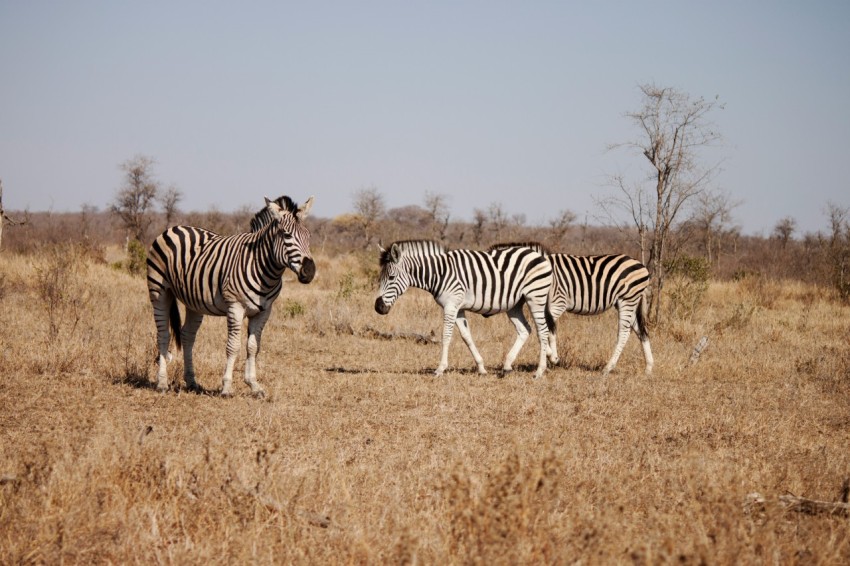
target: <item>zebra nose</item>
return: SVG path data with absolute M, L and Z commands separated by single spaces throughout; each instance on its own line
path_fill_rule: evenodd
M 310 258 L 305 258 L 298 274 L 298 279 L 300 283 L 305 284 L 311 282 L 315 275 L 315 265 L 314 261 Z
M 382 297 L 377 297 L 375 304 L 375 309 L 378 314 L 385 315 L 389 312 L 390 308 L 391 307 L 385 304 Z

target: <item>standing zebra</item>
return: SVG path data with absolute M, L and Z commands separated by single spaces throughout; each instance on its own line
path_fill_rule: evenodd
M 642 263 L 628 256 L 619 254 L 592 256 L 577 256 L 565 254 L 552 254 L 538 242 L 524 243 L 496 244 L 489 249 L 505 249 L 528 248 L 547 256 L 553 268 L 553 280 L 549 299 L 548 312 L 550 360 L 558 360 L 556 321 L 565 312 L 584 315 L 600 314 L 613 306 L 618 310 L 618 339 L 613 354 L 603 369 L 604 376 L 614 369 L 632 330 L 640 339 L 644 354 L 646 375 L 651 373 L 654 362 L 645 321 L 645 293 L 649 283 L 649 272 Z
M 444 321 L 441 358 L 434 375 L 442 375 L 448 366 L 448 352 L 454 325 L 456 324 L 477 365 L 479 374 L 486 374 L 483 360 L 473 341 L 465 314 L 466 309 L 487 316 L 506 311 L 516 325 L 518 334 L 516 342 L 506 356 L 503 369 L 509 372 L 520 348 L 528 336 L 527 323 L 520 324 L 516 318 L 522 318 L 522 303 L 527 303 L 536 324 L 541 347 L 539 364 L 534 377 L 539 378 L 545 372 L 548 347 L 548 330 L 545 317 L 547 299 L 552 281 L 552 269 L 549 263 L 539 252 L 526 248 L 487 251 L 449 250 L 435 241 L 419 240 L 394 242 L 381 256 L 380 290 L 374 308 L 381 315 L 387 314 L 395 301 L 410 286 L 429 291 L 444 310 Z
M 167 229 L 151 244 L 147 261 L 147 282 L 158 334 L 158 360 L 157 389 L 164 392 L 168 387 L 166 364 L 168 360 L 169 322 L 178 348 L 184 348 L 184 378 L 188 388 L 197 389 L 192 357 L 192 348 L 204 315 L 228 317 L 227 362 L 223 377 L 221 395 L 232 395 L 232 376 L 236 355 L 239 349 L 242 319 L 248 317 L 247 357 L 244 378 L 255 396 L 262 397 L 265 393 L 256 380 L 256 360 L 263 328 L 271 313 L 272 305 L 282 289 L 282 275 L 287 267 L 294 271 L 301 283 L 309 283 L 315 275 L 315 265 L 309 250 L 310 233 L 302 222 L 313 204 L 312 196 L 299 208 L 289 197 L 283 196 L 275 200 L 265 199 L 266 207 L 256 214 L 251 224 L 252 232 L 223 237 L 208 230 L 187 226 L 177 226 Z M 182 330 L 177 300 L 186 306 L 186 318 Z

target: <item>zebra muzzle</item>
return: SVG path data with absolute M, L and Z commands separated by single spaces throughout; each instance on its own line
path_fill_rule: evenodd
M 305 258 L 301 267 L 297 275 L 299 282 L 303 284 L 306 284 L 311 282 L 315 275 L 316 270 L 314 261 L 309 258 Z
M 390 306 L 385 303 L 382 297 L 377 297 L 375 304 L 375 309 L 378 314 L 385 315 L 390 311 Z

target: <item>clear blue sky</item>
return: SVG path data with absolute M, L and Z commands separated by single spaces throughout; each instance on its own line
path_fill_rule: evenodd
M 351 210 L 354 190 L 377 186 L 391 207 L 422 203 L 426 191 L 450 194 L 454 218 L 471 218 L 473 209 L 500 201 L 509 213 L 524 213 L 529 223 L 544 223 L 563 208 L 594 219 L 600 213 L 592 198 L 606 195 L 605 177 L 622 172 L 637 180 L 646 170 L 640 159 L 605 147 L 639 137 L 624 113 L 640 107 L 639 83 L 653 82 L 726 103 L 713 117 L 725 139 L 725 147 L 705 159 L 725 158 L 715 185 L 743 202 L 734 215 L 746 233 L 769 233 L 779 218 L 793 215 L 803 232 L 824 229 L 826 201 L 850 207 L 850 3 L 845 0 L 798 2 L 632 2 L 168 2 L 0 1 L 0 173 L 6 209 L 76 211 L 84 204 L 106 208 L 123 180 L 119 164 L 140 153 L 155 158 L 157 179 L 184 192 L 183 210 L 258 208 L 264 195 L 289 194 L 299 202 L 315 194 L 314 214 L 327 218 Z

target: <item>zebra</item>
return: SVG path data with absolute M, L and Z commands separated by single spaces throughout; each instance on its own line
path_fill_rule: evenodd
M 189 390 L 199 390 L 195 377 L 192 355 L 193 345 L 204 315 L 227 316 L 228 336 L 226 350 L 227 357 L 221 392 L 223 396 L 232 396 L 232 376 L 236 355 L 240 347 L 240 337 L 243 318 L 248 317 L 247 359 L 243 379 L 257 398 L 266 395 L 256 379 L 256 357 L 259 350 L 262 331 L 271 313 L 272 305 L 282 289 L 282 276 L 286 268 L 292 269 L 301 283 L 309 283 L 315 275 L 315 265 L 309 250 L 310 232 L 303 223 L 313 203 L 312 196 L 300 207 L 285 195 L 273 200 L 265 198 L 266 206 L 255 215 L 251 224 L 252 232 L 225 237 L 204 229 L 190 226 L 176 226 L 169 228 L 156 238 L 149 249 L 147 263 L 147 283 L 157 329 L 158 361 L 157 390 L 164 392 L 169 388 L 166 365 L 169 360 L 169 322 L 178 350 L 182 345 L 184 352 L 184 379 Z M 182 328 L 177 300 L 185 305 L 185 321 Z
M 381 249 L 380 291 L 375 303 L 375 312 L 386 316 L 396 300 L 410 286 L 429 291 L 444 311 L 441 358 L 434 375 L 442 375 L 448 366 L 448 351 L 455 323 L 475 362 L 480 375 L 487 373 L 481 356 L 473 341 L 465 314 L 467 310 L 489 316 L 506 311 L 516 325 L 518 335 L 515 343 L 506 356 L 502 370 L 509 372 L 518 352 L 528 336 L 528 327 L 522 315 L 523 304 L 527 303 L 536 325 L 541 347 L 539 364 L 534 377 L 539 378 L 545 373 L 548 348 L 548 329 L 545 317 L 547 299 L 552 281 L 552 267 L 540 253 L 527 248 L 481 251 L 463 249 L 449 250 L 438 242 L 429 240 L 409 240 L 395 242 L 387 249 Z
M 626 255 L 616 254 L 589 256 L 578 256 L 551 252 L 538 242 L 494 244 L 489 250 L 499 250 L 521 248 L 533 250 L 547 257 L 552 265 L 553 278 L 547 310 L 548 315 L 550 360 L 557 364 L 557 321 L 564 312 L 583 315 L 594 315 L 602 313 L 613 306 L 618 312 L 618 339 L 613 353 L 601 373 L 606 376 L 614 369 L 632 330 L 640 339 L 645 360 L 645 374 L 651 374 L 654 363 L 645 319 L 646 301 L 646 291 L 649 284 L 649 272 L 641 262 Z

